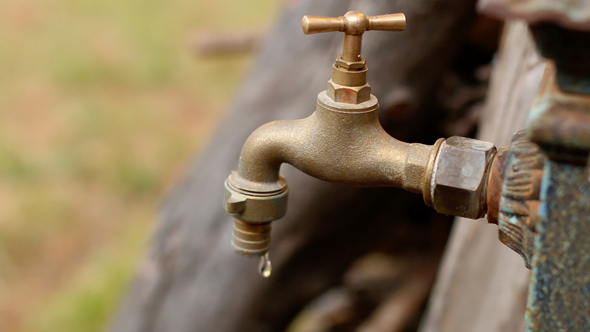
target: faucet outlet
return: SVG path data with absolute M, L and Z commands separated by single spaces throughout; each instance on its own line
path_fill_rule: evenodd
M 248 182 L 238 175 L 236 171 L 232 173 L 225 182 L 225 191 L 223 203 L 225 211 L 235 218 L 232 243 L 235 252 L 245 256 L 263 256 L 268 252 L 270 245 L 270 236 L 271 226 L 270 222 L 282 218 L 286 213 L 288 192 L 286 181 L 281 177 L 272 185 L 268 185 L 265 187 L 253 185 L 248 186 Z M 271 188 L 273 185 L 277 188 Z

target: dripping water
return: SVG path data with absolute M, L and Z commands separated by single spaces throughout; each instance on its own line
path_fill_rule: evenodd
M 260 257 L 259 270 L 259 274 L 265 278 L 267 278 L 271 275 L 272 271 L 272 265 L 269 257 L 269 253 L 267 252 L 266 254 Z

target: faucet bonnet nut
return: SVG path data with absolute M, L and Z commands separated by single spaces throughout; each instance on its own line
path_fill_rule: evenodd
M 488 175 L 491 162 L 496 153 L 495 144 L 468 138 L 453 136 L 443 142 L 435 161 L 431 187 L 433 206 L 437 212 L 445 214 L 475 219 L 482 217 L 486 212 L 486 191 Z
M 358 86 L 341 85 L 336 83 L 332 79 L 328 81 L 326 92 L 327 96 L 331 98 L 333 101 L 338 102 L 352 104 L 360 104 L 366 101 L 370 100 L 371 93 L 371 89 L 369 84 L 365 83 L 364 85 Z

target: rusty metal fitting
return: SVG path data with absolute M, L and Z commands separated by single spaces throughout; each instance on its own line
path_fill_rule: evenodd
M 270 231 L 271 227 L 270 222 L 281 218 L 286 214 L 287 208 L 288 188 L 285 179 L 279 176 L 279 182 L 280 188 L 269 191 L 259 191 L 258 187 L 250 188 L 241 187 L 236 183 L 246 183 L 237 172 L 232 172 L 225 183 L 225 189 L 223 203 L 223 207 L 227 213 L 235 217 L 232 245 L 236 253 L 246 256 L 261 256 L 268 252 L 270 245 Z
M 486 199 L 487 205 L 487 212 L 486 217 L 489 224 L 498 224 L 498 219 L 500 207 L 500 201 L 501 197 L 508 152 L 508 148 L 504 147 L 499 149 L 491 164 L 487 188 L 487 195 Z
M 586 94 L 565 92 L 559 87 L 556 69 L 554 63 L 549 61 L 547 65 L 545 74 L 540 84 L 538 94 L 528 119 L 527 132 L 528 138 L 538 143 L 549 146 L 558 146 L 572 150 L 590 151 L 590 112 L 590 95 Z
M 501 194 L 493 196 L 488 200 L 492 205 L 497 205 L 499 210 L 497 214 L 500 241 L 523 257 L 527 268 L 531 267 L 534 243 L 537 232 L 537 224 L 539 220 L 538 209 L 539 209 L 541 184 L 544 174 L 544 167 L 546 157 L 537 144 L 526 137 L 525 130 L 517 132 L 512 138 L 511 144 L 505 153 L 505 162 L 500 175 L 502 179 L 490 179 L 490 183 L 499 181 L 501 186 Z
M 454 136 L 442 143 L 435 161 L 431 190 L 433 206 L 437 212 L 445 214 L 475 219 L 482 217 L 486 212 L 487 183 L 490 165 L 497 151 L 493 143 L 467 138 Z

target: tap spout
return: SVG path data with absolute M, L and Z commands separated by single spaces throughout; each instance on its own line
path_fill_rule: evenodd
M 431 179 L 437 151 L 444 139 L 440 139 L 432 146 L 414 143 L 410 144 L 399 141 L 387 134 L 378 121 L 378 100 L 373 94 L 367 101 L 357 104 L 335 102 L 324 91 L 319 94 L 316 111 L 307 118 L 296 120 L 275 121 L 261 126 L 251 134 L 243 146 L 239 162 L 238 171 L 231 174 L 226 182 L 225 209 L 236 218 L 232 243 L 235 251 L 240 254 L 250 256 L 260 256 L 266 253 L 270 245 L 270 222 L 281 218 L 286 213 L 287 183 L 279 174 L 280 166 L 286 162 L 309 175 L 329 182 L 357 186 L 382 186 L 399 187 L 409 191 L 422 194 L 427 204 L 432 205 Z
M 318 95 L 317 109 L 311 116 L 298 120 L 275 121 L 262 126 L 252 133 L 244 145 L 240 157 L 238 174 L 234 180 L 239 187 L 248 191 L 267 192 L 276 190 L 280 185 L 279 169 L 282 163 L 288 163 L 309 175 L 329 182 L 363 187 L 384 186 L 400 187 L 412 192 L 422 193 L 429 202 L 432 169 L 437 150 L 442 140 L 431 146 L 416 143 L 410 144 L 399 141 L 387 134 L 378 121 L 378 100 L 373 96 L 367 101 L 360 104 L 352 104 L 333 102 L 324 91 Z

